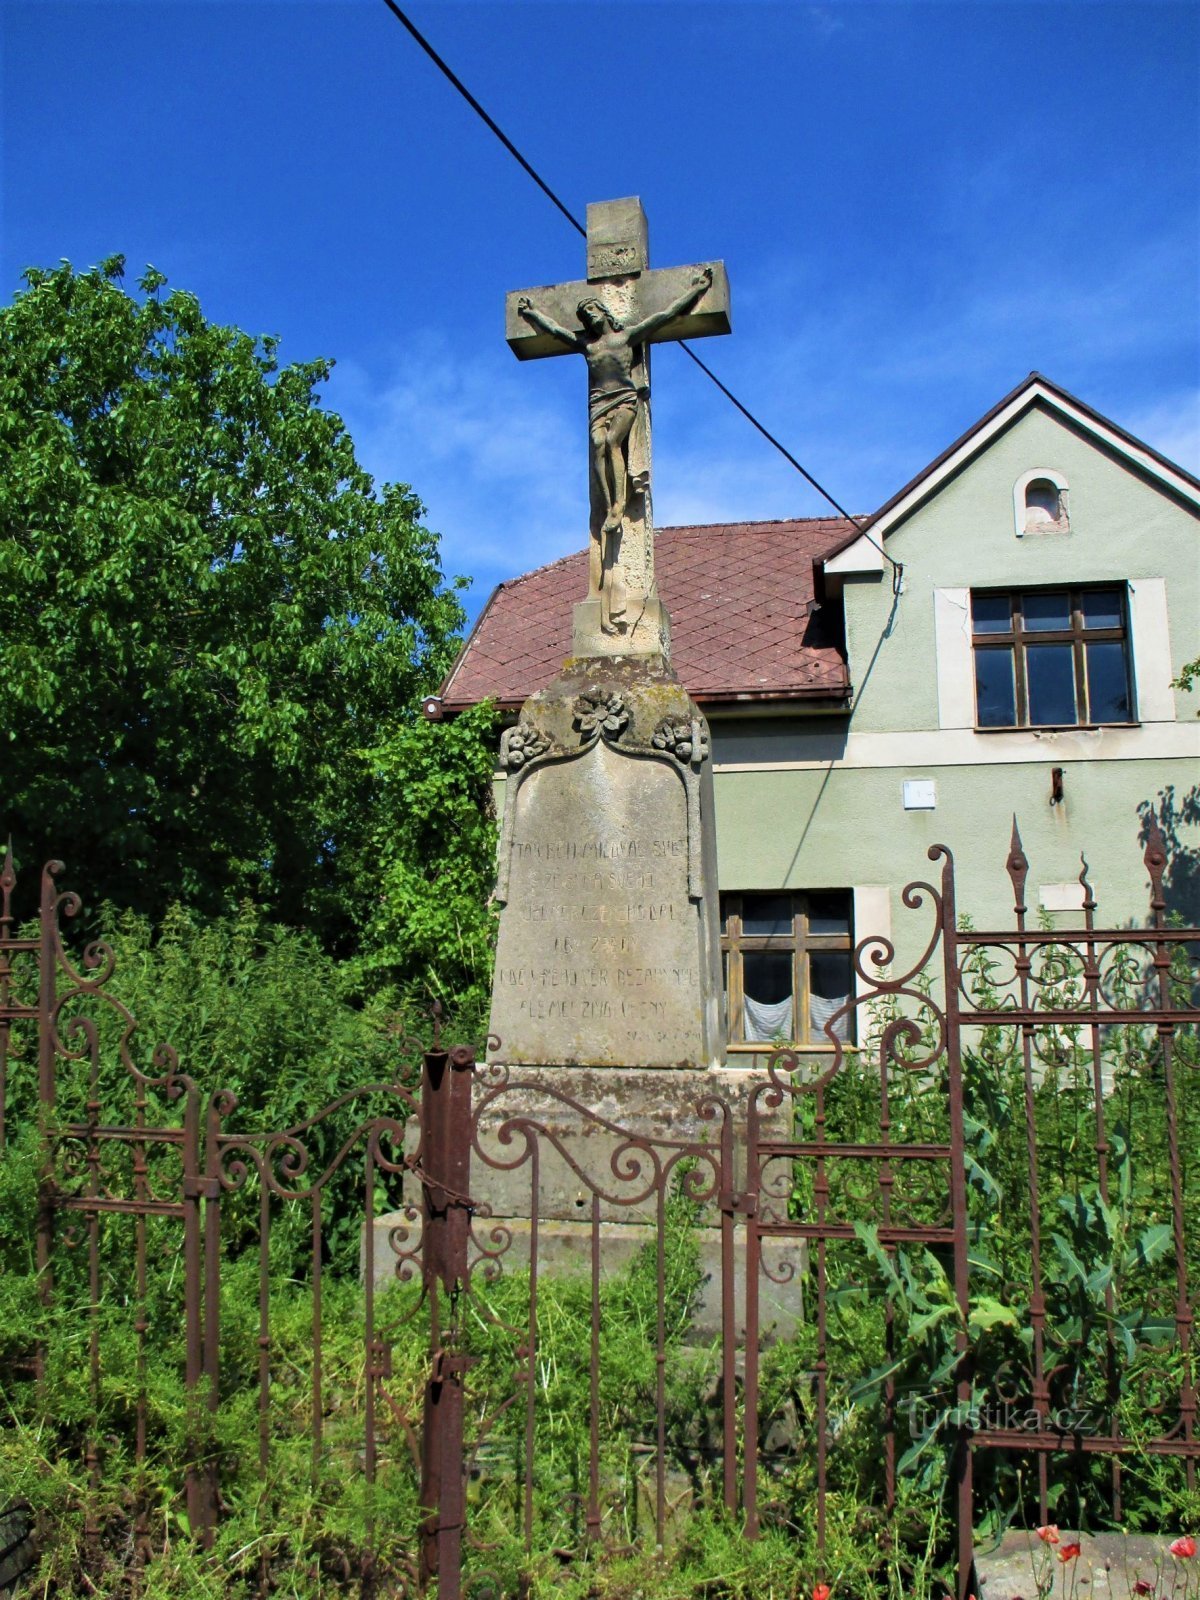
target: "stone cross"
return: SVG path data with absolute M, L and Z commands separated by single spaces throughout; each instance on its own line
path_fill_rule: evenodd
M 668 653 L 668 623 L 655 588 L 650 474 L 649 349 L 650 343 L 726 333 L 730 330 L 728 284 L 723 263 L 649 270 L 646 218 L 639 199 L 631 198 L 587 205 L 587 279 L 509 293 L 506 303 L 506 340 L 520 360 L 572 353 L 583 354 L 588 366 L 591 506 L 588 598 L 575 611 L 574 656 Z

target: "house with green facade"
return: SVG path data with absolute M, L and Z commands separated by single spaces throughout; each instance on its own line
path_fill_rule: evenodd
M 674 669 L 710 720 L 731 1060 L 779 1038 L 831 1049 L 821 1030 L 854 987 L 850 950 L 867 935 L 891 939 L 899 965 L 916 959 L 931 933 L 929 914 L 902 906 L 903 886 L 930 874 L 929 845 L 947 844 L 956 860 L 959 910 L 978 927 L 1010 925 L 1013 893 L 1004 867 L 1015 817 L 1029 862 L 1030 912 L 1068 924 L 1082 913 L 1081 858 L 1106 924 L 1142 924 L 1149 902 L 1142 852 L 1148 817 L 1159 816 L 1167 836 L 1169 909 L 1200 923 L 1200 697 L 1173 686 L 1185 664 L 1200 656 L 1200 480 L 1035 372 L 872 515 L 661 529 L 656 536 L 657 581 L 672 622 Z M 587 589 L 585 551 L 497 586 L 429 713 L 446 716 L 488 697 L 509 715 L 556 674 L 570 649 L 570 607 Z

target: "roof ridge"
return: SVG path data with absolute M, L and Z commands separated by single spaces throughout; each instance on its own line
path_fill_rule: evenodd
M 581 555 L 586 554 L 587 546 L 585 545 L 560 557 L 507 579 L 501 580 L 496 584 L 496 591 L 510 588 L 528 579 L 578 559 Z
M 673 524 L 655 528 L 655 536 L 675 532 L 708 531 L 719 529 L 748 529 L 758 527 L 796 526 L 829 523 L 854 525 L 854 517 L 830 516 L 783 517 L 705 523 Z M 509 589 L 527 580 L 577 559 L 586 552 L 588 546 L 584 545 L 557 558 L 498 582 L 495 589 Z M 860 518 L 870 514 L 861 513 Z
M 822 523 L 854 523 L 855 517 L 839 515 L 829 516 L 781 517 L 756 519 L 728 520 L 717 522 L 696 524 L 692 523 L 666 525 L 655 530 L 657 534 L 672 532 L 708 530 L 720 528 L 748 528 Z M 862 512 L 859 516 L 864 517 L 871 514 Z

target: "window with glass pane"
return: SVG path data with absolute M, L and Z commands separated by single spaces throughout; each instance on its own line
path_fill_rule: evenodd
M 976 695 L 977 727 L 1052 727 L 1124 723 L 1135 721 L 1124 586 L 1018 591 L 977 591 L 972 594 L 972 634 Z
M 731 1047 L 736 1050 L 770 1049 L 784 1043 L 831 1048 L 833 1038 L 844 1040 L 852 1038 L 852 1012 L 839 1015 L 853 994 L 851 892 L 826 890 L 807 892 L 739 892 L 721 896 L 722 943 Z

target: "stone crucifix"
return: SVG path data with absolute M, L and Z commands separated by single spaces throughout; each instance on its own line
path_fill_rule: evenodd
M 506 304 L 506 340 L 520 360 L 573 353 L 583 354 L 588 367 L 591 507 L 588 598 L 576 608 L 573 650 L 575 656 L 668 653 L 668 622 L 655 590 L 650 472 L 649 343 L 726 333 L 730 330 L 728 282 L 722 262 L 649 271 L 646 216 L 637 197 L 587 205 L 587 279 L 509 293 Z

